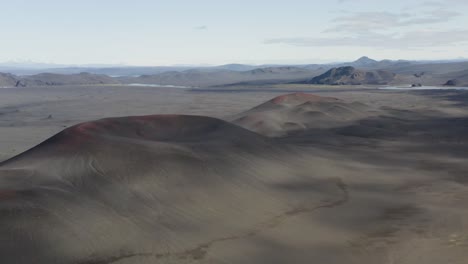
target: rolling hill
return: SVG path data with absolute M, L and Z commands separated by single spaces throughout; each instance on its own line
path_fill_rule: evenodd
M 210 247 L 219 241 L 235 240 L 239 237 L 251 237 L 272 225 L 281 217 L 298 214 L 322 206 L 332 206 L 343 198 L 337 180 L 321 179 L 320 175 L 309 177 L 302 176 L 281 159 L 289 156 L 288 151 L 267 138 L 236 125 L 214 118 L 199 116 L 153 115 L 130 117 L 110 118 L 84 123 L 68 128 L 28 151 L 0 164 L 0 232 L 5 239 L 0 240 L 0 253 L 4 263 L 111 263 L 130 259 L 131 263 L 163 263 L 176 258 L 187 263 L 204 259 Z M 291 181 L 308 182 L 317 191 L 300 192 L 276 186 Z

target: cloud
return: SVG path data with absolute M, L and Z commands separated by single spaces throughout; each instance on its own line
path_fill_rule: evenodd
M 445 5 L 441 2 L 435 1 L 426 1 L 422 3 L 422 6 L 431 7 L 442 7 Z
M 425 1 L 423 4 L 423 5 L 430 6 L 430 5 L 435 6 L 444 7 L 448 5 L 467 5 L 468 3 L 468 1 L 464 0 L 448 0 L 436 1 L 432 0 L 434 1 Z
M 297 46 L 350 46 L 369 47 L 392 48 L 414 48 L 431 47 L 452 45 L 459 43 L 468 42 L 468 30 L 454 30 L 450 31 L 414 31 L 401 34 L 388 34 L 370 33 L 360 34 L 355 36 L 343 37 L 313 38 L 280 38 L 268 39 L 263 42 L 266 44 L 283 44 Z
M 468 5 L 468 1 L 464 0 L 429 0 L 425 1 L 420 1 L 418 2 L 418 6 L 429 6 L 446 7 L 452 5 Z M 336 0 L 336 2 L 340 4 L 345 3 L 349 3 L 366 2 L 366 1 L 367 0 Z M 374 1 L 368 0 L 367 1 L 368 2 L 375 2 L 375 0 Z M 415 0 L 413 3 L 416 2 Z
M 199 30 L 206 30 L 209 28 L 205 25 L 201 25 L 203 26 L 198 26 L 194 27 L 194 29 Z
M 413 14 L 406 12 L 399 13 L 383 12 L 356 12 L 348 14 L 349 15 L 340 16 L 332 20 L 333 26 L 325 30 L 324 32 L 360 32 L 374 30 L 387 30 L 401 27 L 405 27 L 415 25 L 422 25 L 442 23 L 449 21 L 461 15 L 459 12 L 447 10 L 442 8 L 437 8 L 430 11 L 423 12 L 420 14 Z
M 363 46 L 377 48 L 405 48 L 410 49 L 414 48 L 451 45 L 468 41 L 468 30 L 452 28 L 445 28 L 444 23 L 463 15 L 459 12 L 450 10 L 442 6 L 438 6 L 439 1 L 433 1 L 431 2 L 424 2 L 426 6 L 421 5 L 418 9 L 412 8 L 407 11 L 398 12 L 374 11 L 345 12 L 330 21 L 330 26 L 321 32 L 320 37 L 315 36 L 311 37 L 291 37 L 267 39 L 263 42 L 266 44 L 281 44 L 297 46 Z M 446 0 L 454 3 L 462 1 L 454 0 Z M 410 10 L 420 10 L 417 14 Z

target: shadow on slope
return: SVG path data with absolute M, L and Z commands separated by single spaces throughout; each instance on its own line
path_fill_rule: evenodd
M 362 117 L 368 109 L 367 105 L 357 102 L 349 103 L 336 98 L 319 96 L 311 94 L 301 93 L 295 93 L 280 96 L 240 114 L 232 117 L 233 122 L 248 129 L 267 136 L 275 137 L 279 137 L 304 131 L 314 128 L 326 128 L 338 126 L 358 119 Z
M 0 232 L 5 239 L 0 240 L 0 253 L 5 263 L 110 263 L 147 257 L 147 262 L 176 260 L 183 263 L 203 259 L 211 246 L 221 242 L 251 237 L 266 229 L 272 228 L 286 218 L 337 204 L 342 200 L 342 183 L 335 178 L 310 172 L 306 176 L 286 158 L 292 154 L 291 150 L 269 139 L 232 124 L 214 118 L 196 116 L 158 115 L 137 117 L 111 118 L 76 125 L 61 132 L 32 149 L 0 164 Z M 277 184 L 286 184 L 291 181 L 306 181 L 314 191 L 296 193 L 294 189 L 277 188 Z

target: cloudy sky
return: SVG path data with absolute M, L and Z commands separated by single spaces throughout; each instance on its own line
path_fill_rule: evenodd
M 139 65 L 212 64 L 237 63 L 316 63 L 353 60 L 363 55 L 378 59 L 451 59 L 463 57 L 468 58 L 468 0 L 327 0 L 323 1 L 303 0 L 276 1 L 270 0 L 123 0 L 14 0 L 1 0 L 0 30 L 2 37 L 0 44 L 0 61 L 24 60 L 68 64 L 93 64 L 97 63 Z

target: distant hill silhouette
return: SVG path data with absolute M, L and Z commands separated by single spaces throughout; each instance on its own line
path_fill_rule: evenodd
M 379 62 L 366 56 L 364 56 L 360 58 L 352 63 L 355 67 L 366 66 L 373 66 L 377 64 Z
M 304 82 L 304 83 L 313 84 L 341 85 L 362 85 L 366 84 L 381 85 L 389 84 L 395 78 L 395 74 L 388 71 L 380 70 L 372 71 L 360 70 L 350 66 L 334 68 L 323 74 Z
M 64 85 L 84 85 L 107 84 L 113 84 L 118 83 L 115 79 L 105 75 L 99 75 L 87 73 L 83 73 L 68 75 L 48 73 L 43 73 L 35 75 L 28 76 L 21 78 L 17 86 L 40 86 L 45 85 L 49 86 Z
M 15 87 L 18 81 L 14 75 L 6 73 L 0 73 L 0 88 L 3 87 Z
M 100 75 L 87 73 L 71 74 L 70 75 L 49 73 L 43 73 L 35 75 L 25 76 L 17 76 L 10 74 L 0 73 L 0 87 L 15 87 L 38 86 L 49 86 L 72 85 L 89 85 L 112 84 L 116 84 L 120 82 L 116 79 L 105 75 Z
M 167 85 L 176 85 L 196 87 L 216 86 L 232 84 L 243 82 L 260 81 L 269 81 L 273 80 L 278 81 L 282 80 L 295 81 L 301 80 L 317 73 L 317 70 L 311 70 L 298 67 L 286 66 L 279 67 L 273 67 L 257 68 L 252 70 L 244 71 L 221 70 L 215 71 L 208 71 L 205 69 L 197 70 L 199 69 L 188 70 L 180 72 L 174 71 L 150 75 L 145 75 L 137 77 L 125 77 L 119 78 L 121 82 L 126 83 L 156 84 Z
M 361 84 L 386 85 L 409 85 L 414 84 L 429 85 L 468 86 L 468 61 L 455 60 L 449 61 L 376 60 L 365 56 L 351 62 L 324 64 L 289 65 L 261 65 L 229 64 L 217 66 L 172 66 L 138 67 L 119 66 L 111 67 L 68 67 L 48 69 L 38 68 L 31 69 L 18 67 L 12 68 L 6 68 L 0 62 L 0 72 L 6 72 L 0 75 L 0 87 L 52 86 L 67 85 L 133 84 L 169 85 L 193 87 L 221 87 L 241 85 L 266 85 L 296 83 L 310 84 L 357 85 Z

